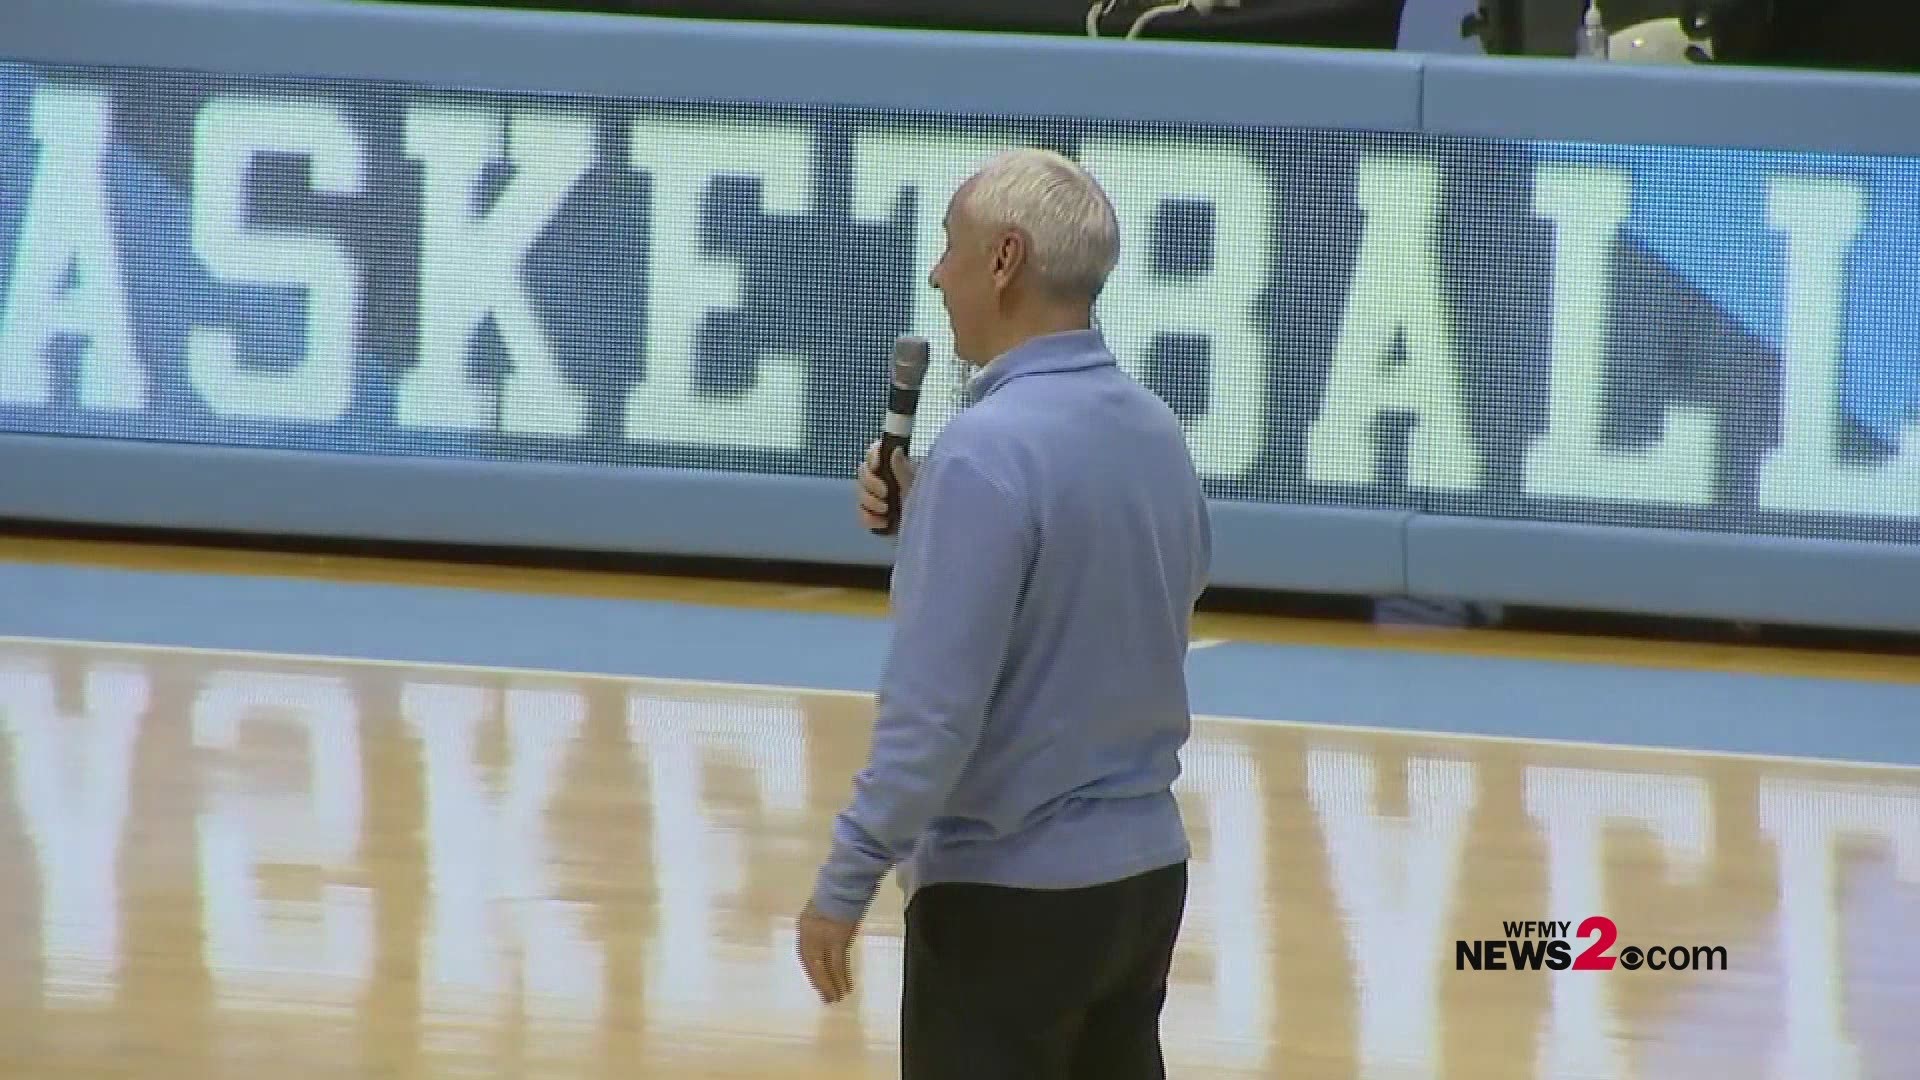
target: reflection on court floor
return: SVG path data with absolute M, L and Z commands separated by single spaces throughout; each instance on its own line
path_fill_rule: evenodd
M 0 1050 L 8 1075 L 250 1076 L 265 1068 L 316 1076 L 877 1077 L 894 1075 L 900 900 L 889 883 L 859 949 L 860 995 L 838 1010 L 817 1005 L 792 959 L 791 925 L 866 746 L 870 704 L 863 696 L 19 642 L 0 648 Z M 1920 772 L 1204 720 L 1188 752 L 1180 792 L 1197 845 L 1192 901 L 1164 1027 L 1176 1076 L 1319 1077 L 1802 1077 L 1818 1080 L 1907 1076 L 1920 1049 Z M 1506 922 L 1563 922 L 1568 956 L 1603 952 L 1589 916 L 1611 919 L 1613 970 L 1552 970 L 1511 956 L 1541 956 L 1538 938 Z M 1656 946 L 1688 958 L 1725 956 L 1712 970 L 1625 970 L 1617 958 Z M 1492 940 L 1507 968 L 1474 970 L 1462 957 Z

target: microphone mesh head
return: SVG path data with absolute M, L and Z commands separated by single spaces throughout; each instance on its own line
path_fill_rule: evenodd
M 909 389 L 918 387 L 926 373 L 930 356 L 930 346 L 926 339 L 913 335 L 903 335 L 895 341 L 892 358 L 892 380 L 895 385 Z

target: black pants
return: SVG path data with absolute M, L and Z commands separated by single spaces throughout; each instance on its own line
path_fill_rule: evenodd
M 902 1024 L 902 1080 L 1161 1080 L 1165 1076 L 1159 1030 L 1172 953 L 1185 908 L 1188 868 L 1182 863 L 1117 882 L 1078 890 L 1029 890 L 970 884 L 936 884 L 917 891 L 907 909 Z

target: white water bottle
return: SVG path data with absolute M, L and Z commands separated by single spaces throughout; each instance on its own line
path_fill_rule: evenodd
M 1610 39 L 1603 22 L 1598 0 L 1588 0 L 1576 44 L 1575 57 L 1584 60 L 1608 60 L 1610 51 Z

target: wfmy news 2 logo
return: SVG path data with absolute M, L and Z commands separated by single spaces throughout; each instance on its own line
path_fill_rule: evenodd
M 1595 914 L 1581 921 L 1575 934 L 1570 921 L 1502 921 L 1504 939 L 1461 939 L 1455 942 L 1455 970 L 1492 971 L 1566 971 L 1613 971 L 1617 967 L 1632 971 L 1643 967 L 1655 971 L 1728 970 L 1728 952 L 1722 945 L 1687 944 L 1642 946 L 1628 945 L 1612 952 L 1620 937 L 1613 919 Z M 1590 943 L 1576 953 L 1573 944 L 1590 939 Z

